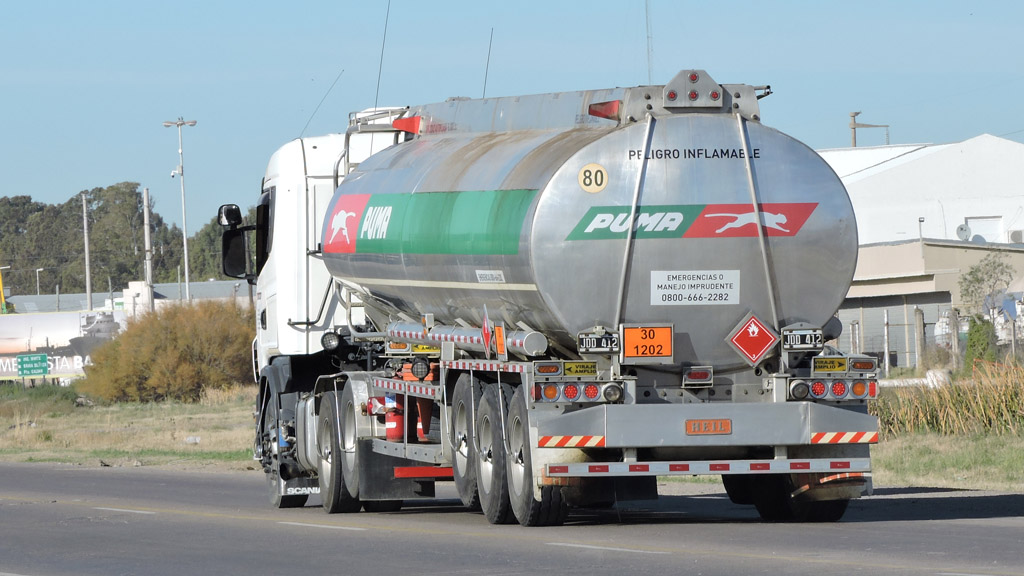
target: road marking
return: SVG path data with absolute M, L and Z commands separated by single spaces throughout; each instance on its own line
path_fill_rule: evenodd
M 288 522 L 278 522 L 278 524 L 284 525 L 304 527 L 318 528 L 338 530 L 361 531 L 366 531 L 366 528 L 331 525 L 314 524 L 310 523 Z
M 150 515 L 154 515 L 157 513 L 152 511 L 138 510 L 116 508 L 100 507 L 94 507 L 95 510 L 99 510 L 117 512 L 131 513 L 138 514 Z
M 645 554 L 657 554 L 661 555 L 668 554 L 668 552 L 660 551 L 651 551 L 634 549 L 609 547 L 589 545 L 566 543 L 552 542 L 547 545 L 553 546 L 578 548 L 607 551 L 622 552 Z

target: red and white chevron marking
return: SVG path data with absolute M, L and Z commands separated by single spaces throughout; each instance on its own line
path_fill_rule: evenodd
M 421 385 L 421 384 L 381 378 L 373 378 L 373 387 L 420 397 L 435 398 L 438 396 L 440 387 Z
M 399 330 L 389 330 L 388 335 L 393 338 L 417 339 L 421 340 L 427 337 L 425 330 L 421 331 Z
M 441 363 L 448 369 L 455 370 L 467 370 L 498 371 L 516 373 L 526 373 L 528 364 L 522 363 L 504 363 L 480 361 L 453 361 Z
M 402 381 L 393 380 L 378 378 L 373 378 L 373 385 L 378 388 L 400 392 L 405 392 L 405 383 Z
M 482 337 L 461 335 L 443 334 L 437 334 L 431 333 L 428 337 L 429 340 L 443 342 L 448 342 L 467 343 L 483 345 L 484 343 Z
M 813 434 L 811 440 L 811 444 L 869 444 L 878 442 L 878 432 L 819 432 Z
M 605 447 L 605 436 L 541 436 L 538 441 L 538 446 L 545 448 L 572 448 L 595 447 Z

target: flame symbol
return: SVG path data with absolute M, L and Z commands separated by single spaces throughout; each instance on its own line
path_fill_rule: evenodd
M 759 335 L 759 330 L 756 324 L 752 322 L 749 325 L 747 330 L 750 337 L 755 338 Z

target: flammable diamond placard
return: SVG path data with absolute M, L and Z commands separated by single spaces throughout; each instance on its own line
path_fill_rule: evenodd
M 731 332 L 728 341 L 739 354 L 752 366 L 756 365 L 771 352 L 780 339 L 778 335 L 768 325 L 761 321 L 752 313 L 748 313 L 744 320 Z

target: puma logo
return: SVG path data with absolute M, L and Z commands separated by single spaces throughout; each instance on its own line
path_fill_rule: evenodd
M 727 223 L 716 231 L 716 234 L 720 234 L 727 230 L 734 228 L 740 228 L 749 224 L 756 225 L 755 212 L 740 214 L 730 214 L 726 213 L 716 214 L 707 214 L 706 217 L 726 217 L 733 218 L 733 221 Z M 756 214 L 758 214 L 762 223 L 765 227 L 778 230 L 785 233 L 791 232 L 782 226 L 787 223 L 787 218 L 786 214 L 780 213 L 779 214 L 760 211 Z
M 334 215 L 331 222 L 332 234 L 329 242 L 333 242 L 338 232 L 341 231 L 345 239 L 346 243 L 351 243 L 347 226 L 349 218 L 357 215 L 353 212 L 349 212 L 342 210 Z

